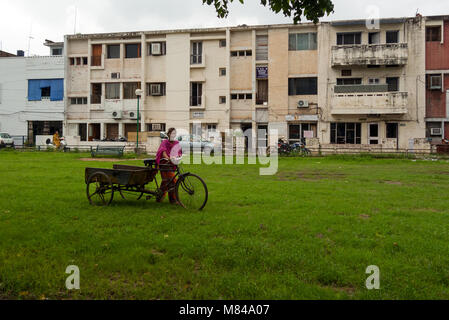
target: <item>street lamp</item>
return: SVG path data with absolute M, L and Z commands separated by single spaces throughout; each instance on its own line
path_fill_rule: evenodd
M 136 134 L 137 132 L 136 138 L 137 136 L 136 143 L 136 154 L 140 153 L 139 152 L 139 138 L 140 120 L 140 114 L 139 110 L 140 104 L 139 106 L 140 99 L 143 93 L 143 90 L 139 89 L 138 88 L 135 92 L 135 93 L 137 97 L 137 127 Z

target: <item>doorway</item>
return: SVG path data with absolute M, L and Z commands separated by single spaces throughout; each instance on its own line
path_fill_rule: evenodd
M 396 149 L 400 148 L 399 147 L 398 132 L 398 123 L 387 123 L 386 126 L 386 138 L 391 139 L 396 139 Z
M 241 130 L 242 130 L 245 137 L 245 150 L 249 150 L 252 149 L 252 124 L 242 124 L 241 126 Z
M 266 149 L 268 146 L 268 125 L 258 125 L 257 140 L 257 148 L 259 149 L 266 150 Z
M 379 124 L 377 123 L 370 123 L 369 126 L 369 132 L 368 136 L 369 144 L 374 145 L 380 144 L 379 143 Z

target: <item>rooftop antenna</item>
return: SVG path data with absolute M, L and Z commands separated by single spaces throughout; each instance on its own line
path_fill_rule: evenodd
M 30 51 L 31 40 L 35 38 L 33 37 L 32 36 L 32 22 L 30 28 L 30 33 L 28 39 L 28 56 L 31 56 Z
M 77 8 L 75 5 L 75 14 L 74 29 L 74 34 L 76 34 L 76 30 L 77 16 Z

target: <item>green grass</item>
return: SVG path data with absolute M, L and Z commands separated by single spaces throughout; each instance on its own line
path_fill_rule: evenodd
M 112 206 L 104 208 L 90 207 L 85 196 L 84 168 L 88 166 L 111 168 L 113 163 L 80 161 L 86 154 L 0 152 L 0 299 L 294 299 L 449 299 L 449 161 L 431 161 L 404 159 L 374 159 L 367 157 L 281 158 L 277 176 L 260 176 L 258 165 L 185 165 L 184 169 L 202 176 L 209 188 L 209 202 L 203 212 L 189 212 L 166 203 L 158 204 L 154 201 L 124 201 L 116 197 Z M 70 265 L 78 265 L 81 276 L 81 290 L 69 291 L 65 288 L 66 268 Z M 367 290 L 365 268 L 376 264 L 380 269 L 381 290 Z M 141 161 L 126 160 L 125 164 L 140 165 Z

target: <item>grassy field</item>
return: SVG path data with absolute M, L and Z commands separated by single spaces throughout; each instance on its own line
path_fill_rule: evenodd
M 90 207 L 85 196 L 84 170 L 86 166 L 111 168 L 113 163 L 80 161 L 86 154 L 0 152 L 0 299 L 309 299 L 449 299 L 449 162 L 402 159 L 374 159 L 367 157 L 286 158 L 280 159 L 278 175 L 260 177 L 258 165 L 190 165 L 183 168 L 204 177 L 210 192 L 209 202 L 204 212 L 189 212 L 166 203 L 158 204 L 154 201 L 125 201 L 116 197 L 111 207 Z M 65 286 L 68 265 L 76 265 L 80 268 L 81 290 L 68 291 Z M 376 264 L 380 269 L 380 290 L 367 290 L 365 268 Z M 141 161 L 126 160 L 123 164 L 140 165 Z

